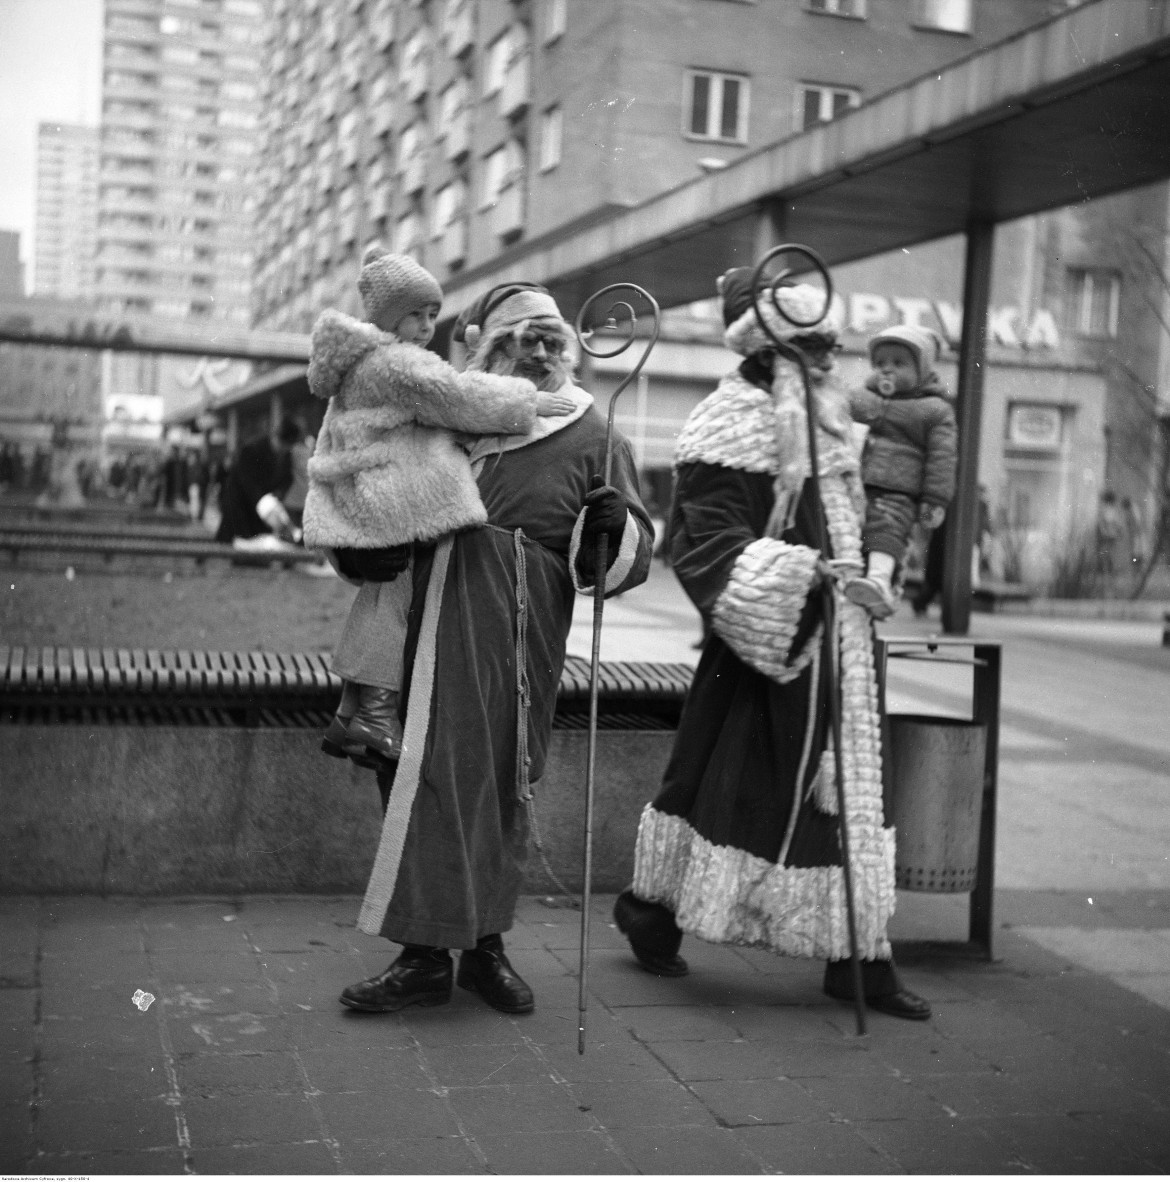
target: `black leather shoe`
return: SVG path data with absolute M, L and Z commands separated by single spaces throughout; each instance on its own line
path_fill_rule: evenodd
M 928 1020 L 931 1016 L 931 1006 L 927 1000 L 906 989 L 901 989 L 894 993 L 866 999 L 867 1008 L 896 1017 L 911 1020 Z
M 924 1021 L 931 1017 L 931 1008 L 929 1002 L 925 999 L 904 988 L 900 988 L 894 992 L 866 998 L 866 1008 L 903 1019 Z M 826 990 L 827 995 L 852 1006 L 854 995 L 852 988 L 844 991 Z
M 480 938 L 475 949 L 462 951 L 455 984 L 464 989 L 479 993 L 488 1004 L 505 1013 L 528 1013 L 534 1009 L 534 997 L 531 989 L 513 969 L 505 955 L 501 936 L 496 935 Z
M 367 1012 L 393 1012 L 408 1005 L 435 1006 L 450 1002 L 452 990 L 452 962 L 448 950 L 435 948 L 422 950 L 407 949 L 381 974 L 348 987 L 340 995 L 340 1002 L 349 1008 Z
M 628 889 L 620 894 L 615 902 L 613 914 L 618 929 L 625 935 L 640 966 L 656 975 L 675 978 L 684 976 L 690 971 L 687 962 L 678 953 L 682 938 L 672 913 L 660 904 L 647 903 L 639 899 Z

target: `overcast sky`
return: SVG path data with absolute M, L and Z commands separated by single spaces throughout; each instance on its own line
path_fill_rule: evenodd
M 36 137 L 38 123 L 50 121 L 98 125 L 100 109 L 101 32 L 102 0 L 0 0 L 0 229 L 20 231 L 26 286 L 30 283 L 35 216 Z

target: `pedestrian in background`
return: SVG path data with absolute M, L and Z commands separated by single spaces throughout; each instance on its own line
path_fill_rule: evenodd
M 761 309 L 775 335 L 812 349 L 819 481 L 831 546 L 829 555 L 818 552 L 803 385 L 797 365 L 777 355 L 753 305 L 750 268 L 735 268 L 721 282 L 726 345 L 745 358 L 691 414 L 679 435 L 675 455 L 677 484 L 670 524 L 672 567 L 711 629 L 685 702 L 660 793 L 643 811 L 635 851 L 634 882 L 615 902 L 614 917 L 642 967 L 675 978 L 689 971 L 679 952 L 684 932 L 708 941 L 827 961 L 822 988 L 837 999 L 854 997 L 832 746 L 829 742 L 831 677 L 820 659 L 823 578 L 839 579 L 861 568 L 861 532 L 865 503 L 846 392 L 838 381 L 828 343 L 837 333 L 831 314 L 809 328 L 796 329 L 767 304 Z M 928 1019 L 930 1004 L 904 987 L 894 966 L 886 927 L 894 909 L 894 832 L 883 816 L 881 745 L 870 614 L 836 590 L 836 600 L 844 778 L 857 932 L 866 1002 L 875 1009 L 905 1019 Z M 777 298 L 793 318 L 807 324 L 820 310 L 822 292 L 805 285 L 778 289 Z
M 292 484 L 291 447 L 303 437 L 303 428 L 295 418 L 282 419 L 274 440 L 266 433 L 241 447 L 232 464 L 221 498 L 221 519 L 216 535 L 218 541 L 231 543 L 237 539 L 251 539 L 268 532 L 291 541 L 293 526 L 281 500 Z
M 1123 542 L 1125 525 L 1115 492 L 1107 487 L 1101 494 L 1096 525 L 1096 569 L 1103 588 L 1107 593 L 1111 588 L 1120 564 L 1120 549 Z
M 1141 572 L 1146 556 L 1146 543 L 1144 523 L 1139 507 L 1128 495 L 1121 500 L 1121 512 L 1124 524 L 1128 550 L 1127 565 L 1135 577 Z

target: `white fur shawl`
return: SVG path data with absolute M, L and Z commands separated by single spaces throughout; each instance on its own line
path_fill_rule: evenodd
M 450 432 L 477 434 L 527 434 L 535 423 L 536 389 L 528 380 L 476 372 L 460 373 L 435 354 L 332 309 L 322 314 L 313 330 L 308 377 L 311 392 L 330 401 L 308 469 L 310 485 L 303 518 L 306 545 L 322 548 L 372 548 L 428 539 L 485 522 L 486 518 L 466 454 Z

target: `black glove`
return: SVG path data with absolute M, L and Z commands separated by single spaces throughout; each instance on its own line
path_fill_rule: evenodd
M 358 549 L 342 548 L 334 551 L 340 572 L 345 578 L 374 582 L 391 582 L 409 566 L 412 549 L 410 542 L 402 545 L 373 549 Z
M 594 475 L 591 490 L 584 499 L 585 513 L 582 531 L 582 545 L 594 549 L 598 535 L 607 534 L 611 551 L 619 545 L 625 528 L 628 512 L 626 501 L 622 493 L 615 487 L 603 484 L 601 475 Z
M 596 543 L 599 536 L 604 535 L 608 538 L 607 567 L 613 563 L 623 535 L 628 514 L 626 501 L 622 493 L 614 487 L 603 484 L 601 475 L 595 475 L 592 480 L 592 487 L 584 502 L 585 513 L 582 527 L 581 546 L 578 557 L 578 569 L 587 582 L 592 582 L 595 576 L 594 567 Z

